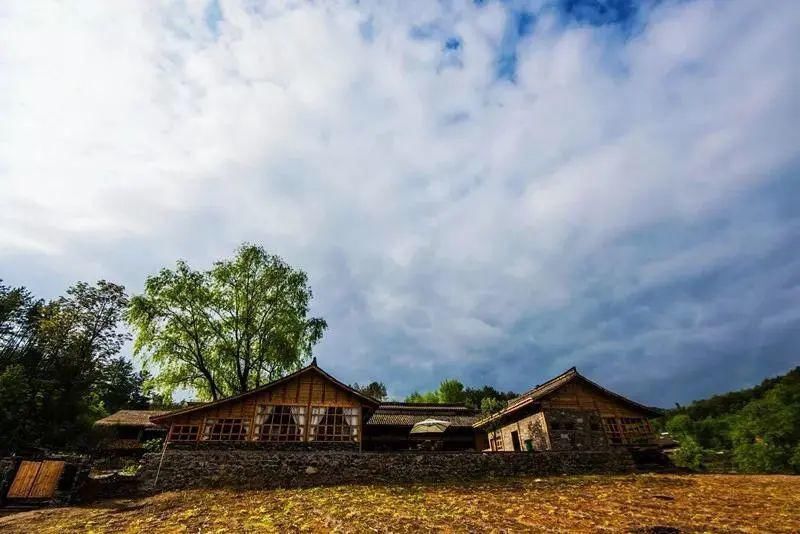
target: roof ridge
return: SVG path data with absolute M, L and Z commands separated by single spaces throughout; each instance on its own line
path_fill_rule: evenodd
M 545 387 L 558 380 L 566 377 L 569 375 L 582 376 L 577 370 L 576 366 L 572 366 L 572 367 L 558 375 L 538 385 L 509 400 L 506 405 L 508 407 L 525 398 L 533 394 L 541 388 Z
M 321 368 L 316 363 L 316 358 L 310 364 L 294 372 L 263 385 L 247 391 L 203 404 L 190 406 L 161 415 L 153 418 L 158 419 L 179 415 L 211 407 L 263 391 L 282 383 L 290 380 L 308 371 L 313 370 L 321 374 L 336 385 L 356 396 L 368 401 L 376 405 L 380 405 L 380 401 L 361 392 L 340 381 Z

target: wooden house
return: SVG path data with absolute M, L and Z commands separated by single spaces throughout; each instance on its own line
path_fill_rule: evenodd
M 645 446 L 655 444 L 656 437 L 648 419 L 662 415 L 654 410 L 606 389 L 583 376 L 573 367 L 564 373 L 544 383 L 509 401 L 505 408 L 474 423 L 474 427 L 488 433 L 489 451 L 564 450 L 596 450 L 614 446 Z
M 151 418 L 152 423 L 168 427 L 167 442 L 184 444 L 205 442 L 213 447 L 215 442 L 273 442 L 289 447 L 293 444 L 303 444 L 308 447 L 319 445 L 360 449 L 363 442 L 365 420 L 370 417 L 380 403 L 339 381 L 321 369 L 314 359 L 310 365 L 285 377 L 242 394 L 203 404 L 196 405 Z

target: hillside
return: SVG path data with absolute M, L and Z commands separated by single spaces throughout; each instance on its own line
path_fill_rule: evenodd
M 742 472 L 771 472 L 800 473 L 800 367 L 796 367 L 784 375 L 767 379 L 755 387 L 718 395 L 667 411 L 658 424 L 681 442 L 681 449 L 676 457 L 677 463 L 697 469 L 704 469 L 704 459 L 709 451 L 729 455 L 733 468 Z
M 707 417 L 719 417 L 738 412 L 753 400 L 762 399 L 767 393 L 780 384 L 791 386 L 800 386 L 800 365 L 784 375 L 765 379 L 758 385 L 754 387 L 712 396 L 708 399 L 698 400 L 684 407 L 667 410 L 669 416 L 681 413 L 687 414 L 691 418 L 695 420 L 703 419 Z

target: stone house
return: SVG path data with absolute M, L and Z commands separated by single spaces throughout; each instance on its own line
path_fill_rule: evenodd
M 606 389 L 583 376 L 573 367 L 562 374 L 540 385 L 509 401 L 505 408 L 474 423 L 473 427 L 487 433 L 490 451 L 585 450 L 600 450 L 615 446 L 638 447 L 654 445 L 657 438 L 648 419 L 660 416 L 659 412 Z

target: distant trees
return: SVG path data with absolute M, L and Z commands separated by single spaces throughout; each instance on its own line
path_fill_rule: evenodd
M 681 448 L 676 454 L 676 463 L 697 469 L 704 468 L 705 450 L 728 451 L 731 455 L 736 468 L 744 472 L 789 472 L 800 473 L 800 366 L 783 376 L 766 380 L 754 388 L 719 395 L 668 411 L 661 426 L 680 442 Z
M 13 288 L 0 284 L 0 449 L 8 451 L 30 446 L 62 448 L 79 447 L 86 444 L 87 431 L 94 420 L 119 407 L 145 402 L 134 369 L 114 358 L 128 337 L 117 329 L 128 301 L 122 286 L 101 280 L 93 286 L 81 281 L 68 289 L 66 295 L 48 302 L 34 298 L 25 287 Z
M 477 410 L 493 409 L 495 411 L 505 405 L 505 402 L 517 396 L 513 391 L 503 393 L 488 385 L 478 388 L 465 387 L 461 382 L 455 379 L 448 379 L 441 382 L 438 389 L 424 393 L 414 392 L 406 397 L 406 402 L 438 403 L 447 404 L 463 404 Z
M 209 271 L 196 271 L 180 260 L 174 270 L 164 269 L 146 280 L 143 294 L 132 297 L 127 318 L 135 332 L 134 352 L 147 365 L 154 364 L 160 370 L 153 382 L 163 394 L 180 387 L 192 387 L 201 397 L 215 399 L 249 390 L 299 368 L 311 355 L 313 346 L 321 339 L 327 324 L 322 318 L 308 317 L 312 295 L 305 273 L 290 266 L 277 256 L 269 255 L 261 246 L 243 245 L 232 259 L 216 262 Z
M 381 382 L 374 381 L 367 385 L 362 386 L 357 383 L 352 384 L 351 387 L 365 395 L 381 401 L 385 400 L 387 397 L 387 390 L 385 385 Z

